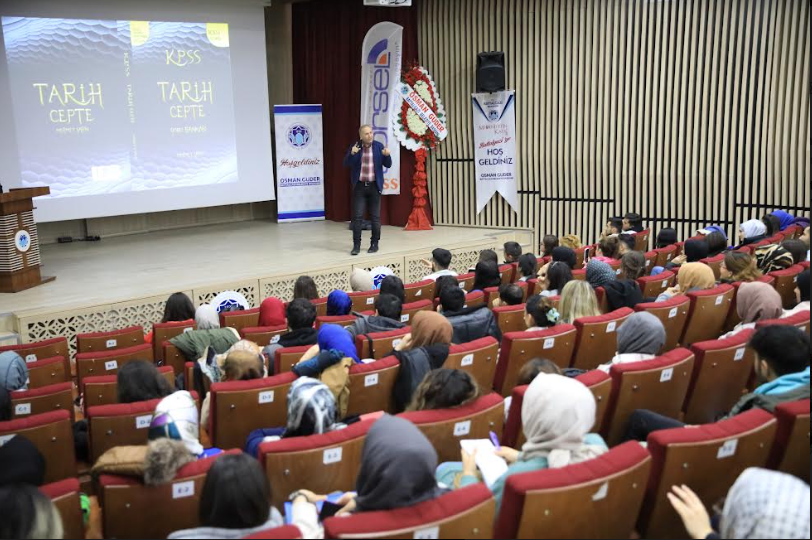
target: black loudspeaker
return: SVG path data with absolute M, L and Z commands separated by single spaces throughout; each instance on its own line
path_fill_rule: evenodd
M 502 91 L 506 89 L 505 56 L 503 52 L 484 52 L 477 55 L 476 88 L 478 93 Z

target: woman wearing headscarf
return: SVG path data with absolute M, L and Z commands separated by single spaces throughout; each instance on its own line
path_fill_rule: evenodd
M 369 292 L 376 289 L 373 277 L 371 273 L 360 268 L 355 268 L 351 274 L 350 281 L 351 288 L 353 292 Z
M 683 254 L 674 258 L 671 262 L 666 265 L 666 269 L 669 269 L 680 266 L 686 263 L 690 263 L 699 262 L 709 256 L 709 247 L 704 238 L 700 240 L 689 240 L 684 243 Z
M 7 351 L 0 354 L 0 385 L 9 392 L 27 390 L 29 383 L 29 375 L 26 363 L 20 355 L 12 351 Z
M 350 314 L 352 309 L 352 300 L 346 292 L 339 290 L 335 290 L 329 294 L 327 302 L 327 316 L 345 316 Z
M 509 465 L 508 471 L 490 487 L 496 501 L 498 513 L 507 479 L 512 475 L 552 468 L 557 469 L 590 460 L 608 451 L 607 445 L 599 435 L 590 433 L 595 424 L 596 402 L 590 390 L 579 381 L 564 376 L 541 373 L 529 385 L 523 401 L 521 414 L 523 431 L 527 440 L 520 452 L 504 446 L 495 453 L 506 460 Z M 437 468 L 437 479 L 443 484 L 460 488 L 479 482 L 473 457 L 462 451 L 463 463 L 444 463 Z
M 788 269 L 795 264 L 792 253 L 781 245 L 768 245 L 756 249 L 754 256 L 755 256 L 759 270 L 765 274 L 772 272 Z
M 593 259 L 587 264 L 586 275 L 586 281 L 595 289 L 602 287 L 611 282 L 615 281 L 617 276 L 615 271 L 609 264 Z
M 617 353 L 610 363 L 601 366 L 597 368 L 609 374 L 613 365 L 633 363 L 654 359 L 661 352 L 666 340 L 666 333 L 662 322 L 655 316 L 647 312 L 638 312 L 629 317 L 620 327 L 617 331 L 617 340 L 618 348 Z
M 728 492 L 720 520 L 721 536 L 715 532 L 709 515 L 700 498 L 687 486 L 674 486 L 668 497 L 672 505 L 681 518 L 689 537 L 699 540 L 708 538 L 745 539 L 779 538 L 790 539 L 808 539 L 810 535 L 810 488 L 808 484 L 793 476 L 763 469 L 751 468 L 744 471 Z
M 286 326 L 286 317 L 285 306 L 283 302 L 276 298 L 267 298 L 260 304 L 259 321 L 258 326 L 263 327 L 271 327 Z
M 810 270 L 808 269 L 798 275 L 796 283 L 795 293 L 797 305 L 794 308 L 785 312 L 783 317 L 789 317 L 804 311 L 810 311 Z
M 781 296 L 772 285 L 760 282 L 752 282 L 744 283 L 739 287 L 736 298 L 736 306 L 737 312 L 742 322 L 736 326 L 733 330 L 720 339 L 727 339 L 747 329 L 751 329 L 756 327 L 757 322 L 765 320 L 773 320 L 783 317 L 783 302 Z
M 497 287 L 501 284 L 501 277 L 497 264 L 489 261 L 479 261 L 475 268 L 475 277 L 471 292 L 476 291 L 484 291 L 486 288 Z
M 195 322 L 198 330 L 211 330 L 220 328 L 220 323 L 219 316 L 214 306 L 207 304 L 203 304 L 195 311 Z
M 760 220 L 753 219 L 742 223 L 739 227 L 738 237 L 740 245 L 735 249 L 765 240 L 767 233 L 767 226 Z
M 674 287 L 670 288 L 658 297 L 656 302 L 660 302 L 668 300 L 679 294 L 685 294 L 698 291 L 713 289 L 716 285 L 715 274 L 709 266 L 703 263 L 687 263 L 681 267 L 679 275 L 679 283 Z
M 777 210 L 773 212 L 772 211 L 772 215 L 778 218 L 780 223 L 779 229 L 781 232 L 785 230 L 794 224 L 795 220 L 794 216 L 782 210 Z
M 260 444 L 280 440 L 284 438 L 300 437 L 321 434 L 345 428 L 345 424 L 337 422 L 339 413 L 335 399 L 329 388 L 318 380 L 308 377 L 299 377 L 291 386 L 288 393 L 288 402 L 287 425 L 282 428 L 261 429 L 255 430 L 248 437 L 245 448 L 245 452 L 257 458 Z
M 420 311 L 414 317 L 412 323 L 412 329 L 395 348 L 394 355 L 399 361 L 401 366 L 394 387 L 393 393 L 397 410 L 402 411 L 411 401 L 415 390 L 428 372 L 432 370 L 441 368 L 448 356 L 449 350 L 453 335 L 453 327 L 446 317 L 433 311 Z

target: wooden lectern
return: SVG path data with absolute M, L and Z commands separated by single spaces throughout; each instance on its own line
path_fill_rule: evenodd
M 14 189 L 0 195 L 0 293 L 10 293 L 22 291 L 54 280 L 54 277 L 42 278 L 40 270 L 41 262 L 40 249 L 37 229 L 33 214 L 33 197 L 48 195 L 51 190 L 47 187 L 36 188 Z

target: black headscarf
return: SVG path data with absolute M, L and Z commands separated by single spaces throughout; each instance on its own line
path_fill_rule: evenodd
M 571 270 L 574 269 L 577 261 L 577 257 L 575 251 L 567 247 L 561 246 L 553 249 L 552 254 L 552 262 L 562 262 L 568 265 Z
M 374 424 L 367 435 L 362 454 L 361 465 L 356 484 L 357 497 L 356 502 L 358 511 L 390 510 L 410 506 L 436 498 L 443 493 L 435 479 L 435 470 L 438 464 L 437 454 L 432 445 L 414 424 L 404 419 L 385 415 Z
M 672 228 L 664 228 L 659 231 L 657 238 L 657 248 L 661 248 L 672 245 L 677 243 L 677 231 Z
M 707 242 L 704 240 L 689 240 L 685 242 L 684 250 L 688 263 L 699 262 L 703 259 L 707 258 L 709 254 L 709 248 Z
M 0 447 L 0 486 L 19 484 L 26 484 L 39 487 L 44 484 L 46 465 L 44 457 L 33 443 L 23 436 L 17 435 Z
M 501 284 L 501 278 L 497 264 L 492 262 L 484 262 L 482 261 L 477 263 L 475 270 L 475 280 L 472 287 L 472 291 L 482 290 L 483 292 L 486 288 L 497 287 Z

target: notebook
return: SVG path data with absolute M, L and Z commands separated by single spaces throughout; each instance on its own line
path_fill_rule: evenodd
M 495 454 L 495 448 L 492 442 L 488 439 L 479 439 L 475 440 L 460 440 L 461 448 L 470 454 L 476 451 L 475 462 L 486 484 L 490 488 L 501 477 L 507 472 L 508 466 L 504 459 Z

